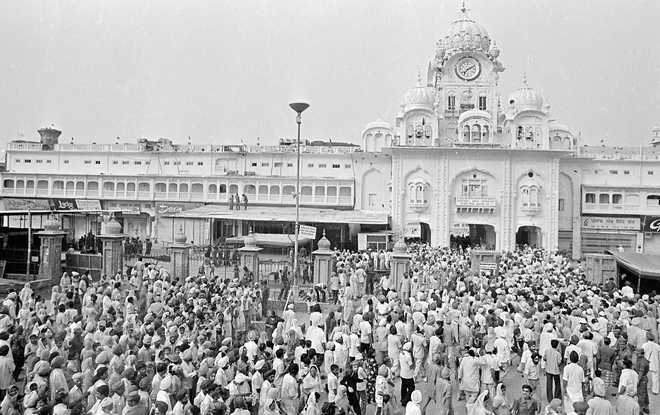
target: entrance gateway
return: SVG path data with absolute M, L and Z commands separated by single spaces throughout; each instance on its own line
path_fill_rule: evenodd
M 490 250 L 494 250 L 496 247 L 496 233 L 493 225 L 483 224 L 477 224 L 455 223 L 452 227 L 450 235 L 450 246 L 454 248 L 460 247 L 465 248 L 470 247 Z
M 541 229 L 537 226 L 520 226 L 516 234 L 516 245 L 522 246 L 526 245 L 535 248 L 542 248 L 542 233 Z

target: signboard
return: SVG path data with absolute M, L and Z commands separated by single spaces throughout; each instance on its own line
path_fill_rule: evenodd
M 658 216 L 645 216 L 644 221 L 644 229 L 643 227 L 644 232 L 659 233 L 660 233 L 660 217 Z
M 156 205 L 157 215 L 163 215 L 179 213 L 184 211 L 190 209 L 202 206 L 201 203 L 157 203 Z
M 317 238 L 316 237 L 316 227 L 312 226 L 304 225 L 299 225 L 299 237 L 313 239 Z
M 75 200 L 71 199 L 50 199 L 49 203 L 52 210 L 75 210 L 76 208 L 76 204 Z
M 80 210 L 101 210 L 101 205 L 99 200 L 77 199 L 76 202 L 77 208 Z
M 459 223 L 454 223 L 452 227 L 451 234 L 455 236 L 468 236 L 470 232 L 469 224 Z
M 50 210 L 49 200 L 45 199 L 24 199 L 6 198 L 3 200 L 4 204 L 5 210 Z
M 456 197 L 456 207 L 481 208 L 495 208 L 497 203 L 495 198 L 476 198 L 460 197 Z
M 404 235 L 405 238 L 421 238 L 421 223 L 417 222 L 413 222 L 415 223 L 407 223 L 405 228 Z
M 641 226 L 641 222 L 639 217 L 598 217 L 594 216 L 592 217 L 582 216 L 582 227 L 588 229 L 615 230 L 622 230 L 639 231 Z

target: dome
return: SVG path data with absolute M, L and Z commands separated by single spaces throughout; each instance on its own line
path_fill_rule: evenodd
M 393 252 L 399 254 L 403 254 L 407 253 L 407 246 L 404 241 L 402 237 L 394 244 L 393 251 Z
M 117 235 L 121 234 L 121 225 L 116 221 L 114 217 L 113 216 L 105 225 L 105 234 L 110 235 Z
M 60 222 L 53 216 L 49 216 L 49 218 L 44 222 L 43 227 L 45 231 L 59 231 L 61 230 L 60 226 Z
M 490 113 L 489 112 L 477 109 L 473 109 L 465 111 L 464 112 L 460 114 L 458 122 L 460 124 L 466 120 L 472 118 L 481 118 L 490 121 L 492 117 Z
M 392 128 L 391 124 L 385 121 L 381 120 L 377 120 L 369 123 L 366 125 L 365 130 L 381 128 L 379 129 L 386 129 L 391 130 Z
M 326 238 L 325 234 L 325 230 L 324 229 L 322 238 L 318 241 L 317 245 L 319 250 L 321 250 L 325 251 L 330 250 L 331 242 Z
M 178 244 L 184 244 L 187 242 L 187 238 L 184 232 L 182 227 L 180 227 L 176 234 L 174 236 L 174 242 Z
M 451 24 L 448 32 L 443 39 L 442 43 L 438 43 L 438 46 L 442 46 L 447 52 L 458 51 L 469 51 L 478 50 L 488 53 L 491 44 L 491 40 L 485 28 L 467 15 L 466 10 L 463 9 L 460 17 Z
M 251 230 L 248 236 L 244 238 L 244 247 L 248 247 L 252 248 L 256 247 L 257 241 L 252 232 Z
M 528 86 L 526 81 L 524 81 L 524 86 L 521 88 L 513 92 L 509 97 L 508 101 L 509 105 L 514 107 L 518 112 L 527 110 L 531 110 L 543 112 L 544 98 L 538 91 Z
M 404 99 L 404 103 L 406 107 L 420 106 L 433 107 L 435 99 L 434 96 L 433 89 L 422 84 L 420 75 L 418 78 L 418 82 L 416 86 L 412 88 L 405 94 Z
M 558 120 L 550 120 L 548 125 L 549 129 L 549 131 L 560 131 L 567 132 L 572 134 L 572 130 L 566 125 L 557 121 Z

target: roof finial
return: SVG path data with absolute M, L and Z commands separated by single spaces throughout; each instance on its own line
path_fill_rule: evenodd
M 527 75 L 526 72 L 523 72 L 522 78 L 522 82 L 524 87 L 528 87 Z
M 464 0 L 462 0 L 462 5 L 460 11 L 464 14 L 466 14 L 469 9 L 468 9 L 466 5 L 466 1 Z
M 421 85 L 422 80 L 421 69 L 418 65 L 417 72 L 417 84 L 420 85 Z

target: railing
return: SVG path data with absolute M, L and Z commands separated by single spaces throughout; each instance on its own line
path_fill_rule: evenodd
M 191 200 L 195 200 L 197 201 L 202 200 L 204 199 L 204 195 L 203 192 L 191 192 Z

